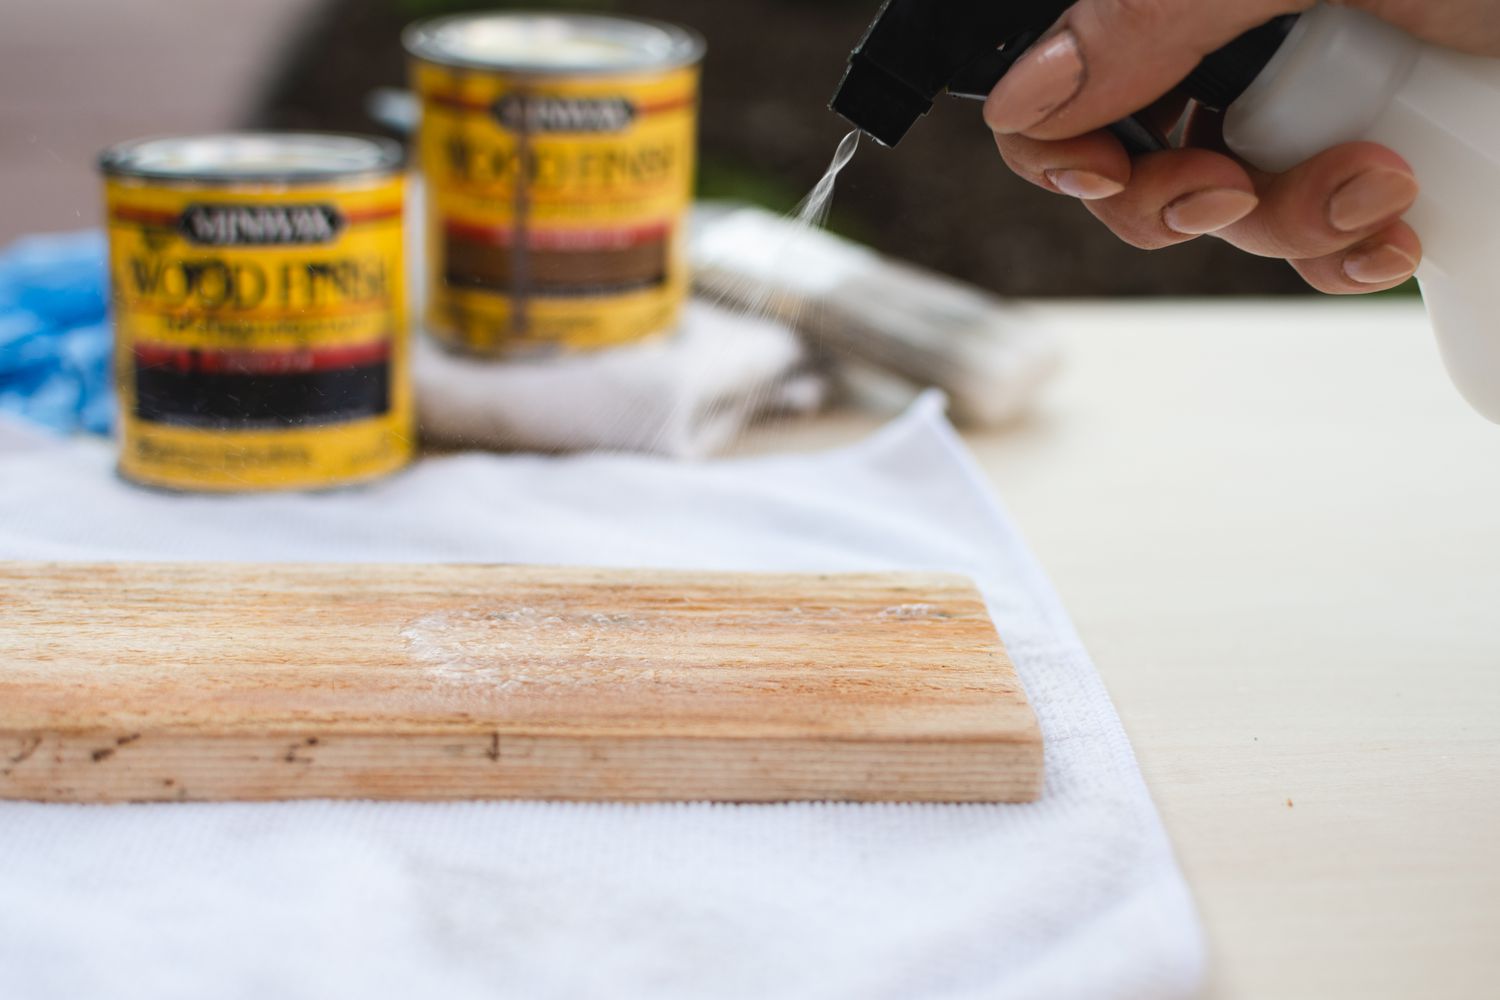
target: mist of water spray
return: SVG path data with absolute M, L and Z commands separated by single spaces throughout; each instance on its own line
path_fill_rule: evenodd
M 856 153 L 861 133 L 856 129 L 841 140 L 827 170 L 810 191 L 786 217 L 787 225 L 770 237 L 763 236 L 736 249 L 740 274 L 718 283 L 712 295 L 717 301 L 745 314 L 780 318 L 795 325 L 797 310 L 788 311 L 778 300 L 778 290 L 785 282 L 777 279 L 795 276 L 795 269 L 808 263 L 809 255 L 808 235 L 823 227 L 829 214 L 838 177 Z
M 850 132 L 841 140 L 827 171 L 797 208 L 795 217 L 798 222 L 810 227 L 820 226 L 826 221 L 838 177 L 854 156 L 859 146 L 861 131 L 855 130 Z
M 788 216 L 789 230 L 782 238 L 761 246 L 740 248 L 740 252 L 758 259 L 758 264 L 744 268 L 749 272 L 761 272 L 759 277 L 743 276 L 717 287 L 709 297 L 743 314 L 777 319 L 793 327 L 798 327 L 805 304 L 799 301 L 787 301 L 779 290 L 780 282 L 769 276 L 785 268 L 791 269 L 805 264 L 810 256 L 803 241 L 826 222 L 839 175 L 850 162 L 858 149 L 861 133 L 855 129 L 841 140 L 825 173 L 806 196 Z M 772 388 L 766 385 L 735 401 L 715 400 L 693 418 L 702 421 L 717 420 L 729 406 L 750 413 L 760 413 Z M 683 403 L 673 403 L 674 416 L 678 415 Z

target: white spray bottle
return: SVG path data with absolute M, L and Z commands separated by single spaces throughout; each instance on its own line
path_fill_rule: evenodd
M 1303 14 L 1278 18 L 1205 58 L 1181 89 L 1210 108 L 1226 109 L 1225 136 L 1231 149 L 1261 169 L 1280 172 L 1344 141 L 1368 140 L 1386 145 L 1411 163 L 1423 191 L 1407 218 L 1422 238 L 1425 258 L 1418 274 L 1445 362 L 1462 395 L 1485 417 L 1500 423 L 1500 114 L 1500 62 L 1425 44 L 1371 15 L 1344 7 L 1320 5 Z M 1072 0 L 886 0 L 855 52 L 831 107 L 883 144 L 895 146 L 941 92 L 981 99 L 1069 6 Z M 1165 143 L 1147 124 L 1132 117 L 1111 127 L 1133 153 L 1162 147 Z
M 1363 11 L 1322 5 L 1299 17 L 1279 49 L 1227 112 L 1224 139 L 1245 160 L 1265 170 L 1281 172 L 1334 145 L 1363 139 L 1387 146 L 1410 162 L 1423 191 L 1406 218 L 1423 240 L 1424 258 L 1418 276 L 1444 361 L 1461 394 L 1486 418 L 1500 423 L 1500 62 L 1428 45 Z

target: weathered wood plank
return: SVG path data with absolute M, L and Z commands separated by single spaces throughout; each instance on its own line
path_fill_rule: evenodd
M 962 577 L 918 574 L 786 575 L 469 566 L 0 563 L 0 797 L 63 801 L 331 798 L 430 799 L 466 798 L 1021 801 L 1036 797 L 1042 781 L 1041 741 L 1034 716 L 976 590 Z

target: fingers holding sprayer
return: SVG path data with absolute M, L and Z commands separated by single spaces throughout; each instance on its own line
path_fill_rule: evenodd
M 1261 203 L 1258 210 L 1222 234 L 1226 240 L 1251 253 L 1294 260 L 1309 260 L 1336 254 L 1364 241 L 1393 223 L 1412 206 L 1420 190 L 1408 162 L 1389 149 L 1372 143 L 1349 143 L 1329 149 L 1284 174 L 1262 176 L 1260 186 Z
M 1245 169 L 1231 158 L 1211 151 L 1187 149 L 1145 155 L 1136 160 L 1129 185 L 1118 196 L 1088 203 L 1089 210 L 1123 240 L 1141 249 L 1155 249 L 1180 243 L 1229 227 L 1254 211 L 1259 203 L 1253 183 Z
M 1062 18 L 1051 33 L 1033 46 L 1003 78 L 986 101 L 985 118 L 993 132 L 1056 140 L 1087 133 L 1125 117 L 1163 96 L 1188 75 L 1202 58 L 1244 32 L 1280 14 L 1306 9 L 1312 0 L 1237 0 L 1233 3 L 1205 3 L 1200 0 L 1079 0 Z
M 1017 135 L 996 135 L 997 144 L 1004 163 L 1016 174 L 1049 191 L 1087 201 L 1111 198 L 1124 190 L 1133 175 L 1131 162 L 1121 143 L 1107 132 L 1099 131 L 1068 140 L 1040 141 Z
M 1405 222 L 1397 222 L 1350 248 L 1318 258 L 1292 261 L 1293 265 L 1309 284 L 1321 291 L 1332 294 L 1360 294 L 1384 290 L 1398 286 L 1412 277 L 1423 257 L 1419 236 Z

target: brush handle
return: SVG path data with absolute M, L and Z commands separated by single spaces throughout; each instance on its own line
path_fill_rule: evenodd
M 948 395 L 954 420 L 971 427 L 998 426 L 1023 411 L 1058 366 L 1059 344 L 1054 330 L 1024 307 L 942 275 L 890 259 L 834 235 L 757 208 L 702 204 L 696 209 L 691 253 L 695 285 L 700 294 L 756 316 L 774 316 L 798 330 L 819 354 L 865 368 L 872 367 L 921 386 L 938 386 Z

